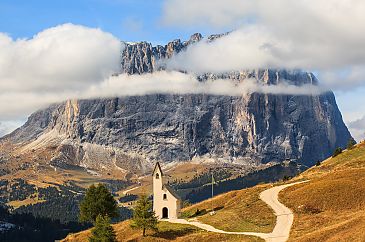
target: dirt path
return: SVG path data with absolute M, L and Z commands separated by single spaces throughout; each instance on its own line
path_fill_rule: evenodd
M 270 233 L 241 232 L 230 232 L 217 229 L 210 225 L 204 224 L 200 222 L 196 221 L 188 221 L 184 219 L 170 219 L 166 221 L 173 223 L 187 224 L 195 226 L 205 230 L 218 233 L 243 235 L 256 236 L 261 238 L 268 242 L 283 242 L 287 241 L 289 237 L 290 231 L 293 221 L 293 214 L 291 210 L 282 204 L 278 200 L 278 195 L 280 191 L 286 188 L 304 182 L 297 182 L 295 183 L 278 186 L 268 189 L 264 191 L 260 194 L 260 199 L 269 205 L 274 211 L 277 217 L 276 224 L 273 231 Z
M 130 192 L 137 189 L 138 188 L 140 188 L 140 186 L 137 186 L 126 190 L 122 192 L 123 194 L 124 195 L 125 195 Z

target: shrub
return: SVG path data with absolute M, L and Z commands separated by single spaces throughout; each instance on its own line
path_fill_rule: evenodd
M 356 144 L 356 141 L 352 138 L 350 138 L 348 142 L 347 147 L 348 150 L 353 149 Z
M 284 176 L 283 179 L 283 181 L 287 181 L 291 179 L 291 177 L 289 176 Z
M 333 158 L 341 154 L 342 152 L 342 148 L 338 147 L 339 148 L 336 148 L 332 156 Z

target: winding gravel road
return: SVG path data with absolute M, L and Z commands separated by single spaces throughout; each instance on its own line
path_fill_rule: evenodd
M 227 234 L 233 234 L 255 236 L 259 237 L 263 239 L 268 242 L 283 242 L 287 241 L 289 237 L 290 231 L 293 221 L 293 214 L 291 210 L 284 205 L 278 201 L 278 195 L 280 191 L 288 187 L 306 182 L 306 181 L 299 182 L 273 187 L 264 191 L 260 195 L 260 199 L 269 205 L 274 211 L 277 217 L 276 224 L 273 231 L 270 233 L 241 232 L 233 232 L 225 231 L 217 229 L 210 225 L 204 224 L 200 222 L 196 221 L 188 221 L 184 219 L 169 219 L 166 221 L 173 223 L 186 224 L 195 226 L 208 231 L 213 232 Z

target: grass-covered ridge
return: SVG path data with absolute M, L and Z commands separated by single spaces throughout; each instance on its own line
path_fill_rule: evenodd
M 199 221 L 213 226 L 216 228 L 227 231 L 240 232 L 244 231 L 247 232 L 259 232 L 268 233 L 272 231 L 275 225 L 276 218 L 271 208 L 259 198 L 259 194 L 263 191 L 271 187 L 271 185 L 259 185 L 252 188 L 229 192 L 215 197 L 213 198 L 183 209 L 183 215 L 188 218 L 195 218 Z M 212 208 L 212 204 L 216 214 L 211 216 L 209 213 Z
M 173 224 L 166 222 L 160 222 L 158 226 L 158 232 L 149 232 L 147 237 L 143 237 L 141 231 L 132 229 L 129 220 L 112 226 L 116 232 L 117 238 L 118 241 L 129 242 L 134 242 L 138 241 L 151 242 L 175 241 L 184 242 L 198 241 L 200 242 L 223 241 L 260 242 L 264 240 L 254 237 L 239 235 L 229 235 L 213 233 L 204 231 L 193 226 L 177 224 Z M 83 242 L 88 241 L 88 237 L 90 236 L 90 230 L 88 230 L 83 232 L 75 234 L 71 234 L 62 242 Z
M 310 179 L 310 182 L 297 187 L 291 187 L 281 193 L 280 197 L 281 201 L 293 210 L 295 215 L 294 222 L 290 238 L 291 241 L 365 241 L 365 143 L 362 143 L 350 150 L 345 151 L 339 155 L 333 158 L 329 158 L 320 165 L 310 169 L 297 178 Z

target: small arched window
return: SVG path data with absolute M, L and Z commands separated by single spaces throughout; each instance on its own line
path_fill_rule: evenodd
M 156 173 L 156 179 L 159 179 L 159 173 Z
M 166 200 L 167 200 L 167 194 L 163 194 L 163 199 Z

